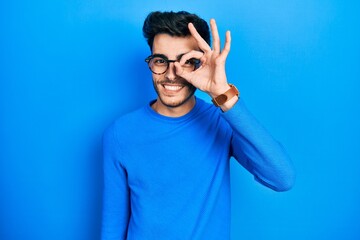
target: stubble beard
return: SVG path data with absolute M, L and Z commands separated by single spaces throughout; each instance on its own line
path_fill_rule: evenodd
M 191 84 L 187 82 L 186 81 L 186 80 L 181 81 L 175 80 L 176 81 L 166 80 L 161 80 L 159 81 L 153 80 L 153 85 L 158 97 L 162 104 L 166 106 L 166 107 L 173 108 L 179 107 L 185 103 L 190 99 L 191 99 L 194 94 L 196 90 L 196 88 Z M 180 91 L 186 90 L 187 93 L 184 98 L 180 99 L 176 102 L 171 102 L 164 100 L 158 86 L 165 84 L 167 83 L 172 84 L 180 83 L 180 84 L 184 85 L 183 89 Z

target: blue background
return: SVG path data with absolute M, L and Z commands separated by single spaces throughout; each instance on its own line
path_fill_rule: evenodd
M 319 0 L 239 1 L 235 0 L 209 1 L 115 1 L 83 0 L 27 1 L 0 1 L 0 240 L 16 239 L 88 240 L 99 239 L 101 204 L 101 138 L 103 130 L 116 117 L 145 104 L 155 96 L 151 82 L 151 75 L 143 60 L 150 53 L 141 33 L 142 21 L 151 10 L 185 10 L 197 13 L 206 20 L 215 17 L 223 40 L 226 29 L 232 30 L 232 47 L 227 64 L 228 80 L 237 85 L 250 110 L 286 148 L 295 164 L 298 174 L 295 187 L 287 193 L 276 193 L 255 182 L 250 175 L 232 159 L 232 239 L 262 240 L 269 239 L 360 239 L 360 108 L 360 5 L 360 1 Z M 203 94 L 198 92 L 198 96 L 210 100 Z

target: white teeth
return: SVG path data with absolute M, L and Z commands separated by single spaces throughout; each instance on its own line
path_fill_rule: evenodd
M 172 85 L 164 85 L 164 88 L 168 90 L 175 91 L 179 90 L 183 87 L 182 86 Z

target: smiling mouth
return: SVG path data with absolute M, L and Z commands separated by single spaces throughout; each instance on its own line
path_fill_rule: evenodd
M 166 90 L 171 91 L 175 91 L 173 92 L 179 91 L 185 86 L 183 85 L 172 85 L 164 84 L 162 85 Z

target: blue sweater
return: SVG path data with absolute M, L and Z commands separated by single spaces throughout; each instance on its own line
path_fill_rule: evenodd
M 104 178 L 102 240 L 146 240 L 207 239 L 222 240 L 230 238 L 230 183 L 229 160 L 232 155 L 243 166 L 252 173 L 257 181 L 277 191 L 286 191 L 292 186 L 294 179 L 293 168 L 282 146 L 270 136 L 248 111 L 241 100 L 230 110 L 225 113 L 196 97 L 195 107 L 186 115 L 175 118 L 159 115 L 149 105 L 119 118 L 106 130 L 104 137 Z

